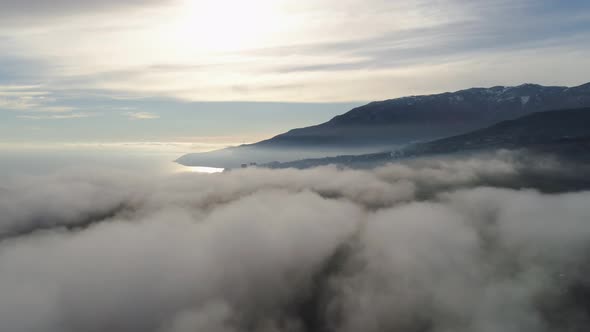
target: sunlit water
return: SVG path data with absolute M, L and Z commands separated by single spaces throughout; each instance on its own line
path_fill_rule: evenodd
M 69 151 L 59 150 L 51 151 L 47 150 L 39 151 L 26 150 L 20 151 L 0 151 L 0 180 L 4 177 L 12 177 L 22 175 L 41 175 L 54 173 L 70 169 L 91 173 L 102 171 L 116 170 L 148 175 L 153 174 L 166 174 L 192 173 L 213 174 L 223 172 L 223 168 L 201 167 L 187 167 L 174 162 L 182 154 L 174 153 L 159 153 L 104 151 Z
M 189 172 L 194 173 L 202 173 L 211 174 L 220 173 L 224 171 L 224 169 L 223 168 L 203 167 L 196 166 L 192 167 L 185 167 L 187 166 L 183 167 L 189 171 Z

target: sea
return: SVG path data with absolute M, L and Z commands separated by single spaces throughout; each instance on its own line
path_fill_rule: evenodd
M 93 171 L 100 170 L 116 170 L 129 171 L 134 173 L 157 174 L 165 175 L 185 172 L 212 173 L 223 172 L 222 168 L 200 167 L 189 167 L 181 165 L 174 161 L 184 154 L 177 151 L 172 152 L 157 150 L 150 151 L 143 149 L 139 150 L 89 149 L 61 149 L 57 148 L 51 149 L 25 149 L 12 148 L 8 149 L 0 149 L 0 182 L 2 178 L 29 175 L 46 175 L 70 169 Z

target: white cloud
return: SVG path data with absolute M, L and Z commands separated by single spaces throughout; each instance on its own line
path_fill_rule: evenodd
M 149 112 L 126 112 L 128 113 L 124 113 L 124 115 L 133 120 L 151 120 L 160 118 L 161 117 L 157 114 Z
M 4 86 L 0 86 L 0 110 L 22 111 L 46 113 L 65 113 L 74 111 L 77 108 L 70 106 L 58 105 L 55 98 L 51 92 L 39 86 L 28 86 L 6 85 Z
M 213 331 L 368 331 L 396 330 L 537 332 L 566 330 L 570 327 L 586 326 L 588 303 L 579 298 L 588 288 L 589 192 L 542 194 L 534 190 L 518 190 L 486 187 L 495 181 L 511 179 L 526 187 L 543 186 L 563 176 L 586 180 L 588 169 L 581 166 L 579 172 L 563 165 L 537 173 L 538 183 L 531 176 L 540 170 L 523 166 L 520 155 L 499 155 L 481 159 L 427 160 L 363 171 L 341 170 L 331 167 L 308 170 L 277 170 L 249 169 L 214 175 L 182 174 L 170 177 L 109 170 L 69 169 L 45 176 L 18 176 L 5 179 L 0 190 L 0 329 L 13 332 L 134 331 L 158 332 Z
M 29 115 L 18 115 L 17 118 L 32 120 L 59 120 L 76 119 L 92 117 L 101 116 L 97 113 L 87 113 L 81 112 L 79 113 L 69 113 L 51 114 Z
M 515 84 L 532 81 L 547 84 L 573 85 L 584 82 L 589 76 L 586 40 L 590 34 L 584 16 L 577 15 L 576 28 L 572 33 L 572 15 L 579 3 L 566 12 L 550 11 L 537 1 L 469 1 L 459 0 L 437 1 L 428 0 L 386 1 L 379 0 L 321 1 L 268 0 L 244 1 L 134 1 L 125 3 L 146 10 L 136 11 L 119 11 L 90 15 L 89 10 L 96 7 L 97 2 L 85 1 L 80 4 L 61 0 L 56 7 L 72 9 L 70 19 L 30 24 L 26 28 L 14 23 L 0 27 L 0 48 L 4 56 L 30 59 L 44 63 L 43 70 L 22 75 L 37 77 L 40 82 L 51 82 L 48 87 L 65 91 L 98 90 L 108 94 L 125 94 L 139 96 L 164 96 L 189 100 L 290 101 L 343 101 L 384 99 L 411 93 L 428 93 L 479 85 L 483 79 L 492 85 Z M 24 8 L 42 6 L 31 1 L 21 4 L 9 1 L 14 13 L 24 13 Z M 60 17 L 52 10 L 38 10 L 50 16 Z M 548 75 L 547 67 L 561 75 Z M 110 0 L 106 7 L 118 7 Z

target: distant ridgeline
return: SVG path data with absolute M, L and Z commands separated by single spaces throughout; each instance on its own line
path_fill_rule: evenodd
M 210 152 L 191 154 L 181 157 L 177 162 L 186 165 L 236 168 L 245 163 L 256 162 L 260 164 L 274 161 L 283 162 L 299 159 L 314 158 L 347 154 L 364 154 L 394 149 L 397 146 L 432 140 L 473 131 L 506 120 L 516 119 L 535 112 L 590 107 L 590 83 L 575 87 L 549 87 L 532 84 L 526 84 L 514 87 L 473 88 L 452 93 L 406 97 L 367 104 L 340 115 L 325 123 L 305 128 L 295 129 L 262 142 Z
M 352 155 L 300 160 L 281 163 L 277 162 L 263 165 L 272 168 L 304 168 L 332 164 L 337 164 L 355 167 L 367 167 L 403 159 L 476 152 L 491 151 L 501 149 L 526 149 L 533 152 L 552 154 L 572 160 L 590 160 L 590 108 L 579 108 L 581 109 L 558 110 L 534 113 L 517 119 L 504 121 L 486 128 L 477 130 L 469 133 L 436 140 L 429 142 L 412 144 L 396 150 L 360 155 Z

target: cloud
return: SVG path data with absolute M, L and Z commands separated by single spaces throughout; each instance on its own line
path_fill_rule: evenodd
M 49 92 L 42 90 L 37 86 L 4 85 L 6 86 L 0 86 L 0 108 L 11 110 L 29 110 L 40 107 L 43 100 L 45 98 L 49 95 Z
M 0 71 L 15 82 L 45 82 L 52 91 L 91 92 L 114 96 L 155 96 L 194 101 L 289 101 L 326 102 L 388 99 L 399 96 L 456 90 L 472 86 L 516 85 L 527 82 L 556 85 L 574 85 L 585 83 L 588 77 L 587 40 L 590 34 L 590 20 L 586 13 L 589 5 L 582 1 L 555 2 L 526 0 L 514 1 L 417 0 L 405 1 L 290 1 L 273 2 L 273 19 L 261 26 L 253 43 L 232 42 L 240 28 L 210 20 L 210 25 L 197 29 L 193 24 L 206 21 L 191 1 L 124 1 L 119 5 L 112 1 L 60 1 L 48 5 L 39 1 L 5 1 L 6 17 L 0 30 Z M 269 1 L 257 0 L 248 5 L 253 15 L 270 7 Z M 212 5 L 215 13 L 222 12 L 226 5 Z M 197 30 L 208 31 L 204 38 L 194 37 Z M 557 67 L 554 75 L 548 75 L 546 69 Z M 227 8 L 236 5 L 238 1 L 226 1 Z M 210 38 L 221 32 L 227 38 Z M 227 46 L 219 50 L 219 42 Z M 53 19 L 42 20 L 37 15 Z M 133 10 L 121 11 L 124 6 Z
M 41 17 L 58 19 L 70 14 L 86 14 L 107 11 L 114 11 L 123 9 L 140 8 L 148 6 L 159 5 L 164 4 L 171 1 L 163 0 L 127 0 L 119 1 L 109 0 L 105 1 L 85 0 L 78 1 L 74 0 L 57 0 L 49 2 L 33 0 L 0 0 L 0 8 L 2 8 L 2 17 L 10 19 L 19 18 Z
M 375 331 L 392 330 L 417 331 L 583 331 L 588 321 L 588 245 L 590 238 L 589 192 L 566 189 L 542 194 L 533 174 L 556 180 L 568 175 L 583 181 L 589 170 L 537 159 L 537 169 L 522 168 L 529 157 L 501 154 L 487 157 L 423 161 L 361 171 L 327 167 L 309 170 L 279 170 L 249 169 L 214 175 L 183 174 L 167 176 L 110 171 L 65 169 L 49 176 L 17 176 L 4 181 L 0 191 L 0 292 L 0 329 L 14 332 L 125 331 L 164 332 L 207 331 Z M 512 179 L 527 189 L 505 188 L 500 179 Z
M 124 113 L 124 115 L 133 120 L 151 120 L 160 118 L 161 117 L 157 114 L 149 112 L 126 112 L 128 113 Z
M 61 105 L 57 102 L 55 95 L 51 92 L 44 89 L 40 86 L 36 85 L 29 86 L 15 85 L 0 85 L 0 110 L 20 111 L 46 113 L 67 113 L 76 110 L 76 108 L 71 106 Z M 63 116 L 63 114 L 59 115 L 53 115 L 56 116 Z M 48 117 L 44 115 L 40 117 Z
M 87 113 L 81 112 L 79 113 L 63 113 L 59 114 L 39 115 L 19 115 L 16 117 L 22 119 L 35 120 L 59 120 L 76 119 L 93 117 L 101 115 L 97 113 Z M 62 112 L 61 110 L 58 112 Z

